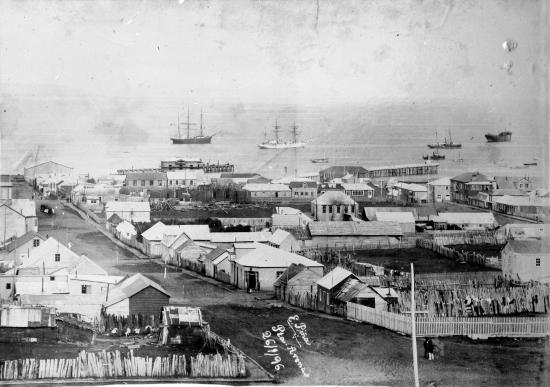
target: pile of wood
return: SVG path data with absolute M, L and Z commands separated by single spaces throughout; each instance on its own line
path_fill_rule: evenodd
M 196 357 L 191 357 L 190 366 L 190 375 L 193 377 L 242 377 L 246 376 L 245 361 L 243 355 L 225 355 L 223 356 L 219 354 L 211 355 L 204 355 L 199 353 Z

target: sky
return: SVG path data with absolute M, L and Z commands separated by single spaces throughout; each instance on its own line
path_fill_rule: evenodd
M 226 113 L 234 113 L 247 106 L 366 106 L 411 103 L 428 106 L 440 104 L 483 107 L 487 112 L 514 124 L 548 130 L 548 73 L 547 4 L 541 0 L 467 0 L 327 1 L 323 0 L 269 1 L 236 0 L 232 1 L 12 1 L 0 1 L 0 123 L 2 147 L 27 144 L 29 135 L 49 136 L 41 141 L 60 141 L 59 135 L 74 136 L 91 131 L 101 133 L 130 124 L 143 133 L 154 129 L 155 123 L 168 124 L 178 106 L 189 104 L 210 107 L 223 105 Z M 503 49 L 502 43 L 510 39 L 518 43 L 512 52 Z

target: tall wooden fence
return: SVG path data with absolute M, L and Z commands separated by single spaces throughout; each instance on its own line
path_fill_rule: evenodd
M 443 246 L 450 245 L 460 245 L 464 244 L 475 245 L 487 244 L 494 245 L 506 244 L 507 238 L 504 232 L 496 231 L 472 231 L 458 230 L 456 231 L 437 231 L 427 232 L 426 235 L 428 236 L 436 243 Z
M 93 353 L 80 352 L 77 358 L 69 359 L 25 359 L 0 361 L 0 380 L 58 379 L 103 378 L 164 377 L 228 377 L 233 378 L 246 376 L 245 358 L 241 355 L 204 355 L 200 353 L 195 357 L 186 358 L 184 354 L 174 354 L 167 356 L 146 357 L 134 356 L 132 349 L 126 356 L 118 351 L 109 352 L 105 351 Z
M 449 259 L 458 260 L 476 264 L 488 267 L 498 268 L 502 267 L 500 261 L 497 257 L 487 257 L 481 254 L 474 252 L 461 252 L 443 245 L 440 245 L 434 241 L 425 239 L 417 239 L 417 246 L 423 248 L 431 250 Z
M 424 336 L 440 337 L 444 336 L 497 337 L 545 337 L 550 335 L 550 317 L 441 317 L 416 317 L 416 335 Z M 412 334 L 412 324 L 410 315 L 380 311 L 364 306 L 348 302 L 347 307 L 347 318 L 351 320 L 365 322 L 405 334 Z

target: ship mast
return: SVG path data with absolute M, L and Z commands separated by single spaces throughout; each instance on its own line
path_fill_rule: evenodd
M 200 136 L 203 137 L 203 111 L 201 108 L 200 124 Z
M 178 138 L 181 138 L 180 123 L 180 115 L 178 111 L 178 120 L 177 124 L 178 134 Z
M 277 119 L 274 127 L 275 137 L 276 144 L 277 143 L 279 143 L 279 133 L 280 127 L 277 123 Z
M 190 123 L 190 117 L 189 108 L 189 104 L 187 107 L 187 124 L 186 122 L 187 130 L 187 139 L 191 138 L 190 137 L 190 125 L 195 125 L 195 123 Z M 202 110 L 201 112 L 201 119 L 202 117 Z M 202 136 L 202 133 L 201 134 Z
M 292 128 L 293 139 L 293 143 L 297 143 L 297 133 L 298 135 L 297 129 L 298 127 L 296 125 L 294 120 Z

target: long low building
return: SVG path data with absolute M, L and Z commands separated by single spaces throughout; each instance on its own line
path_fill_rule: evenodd
M 346 221 L 328 221 L 326 222 L 312 222 L 308 225 L 308 229 L 311 239 L 304 241 L 305 247 L 317 248 L 322 247 L 353 247 L 357 248 L 367 244 L 379 244 L 384 247 L 388 246 L 399 245 L 399 241 L 404 234 L 398 222 L 390 222 L 372 221 L 368 222 Z

